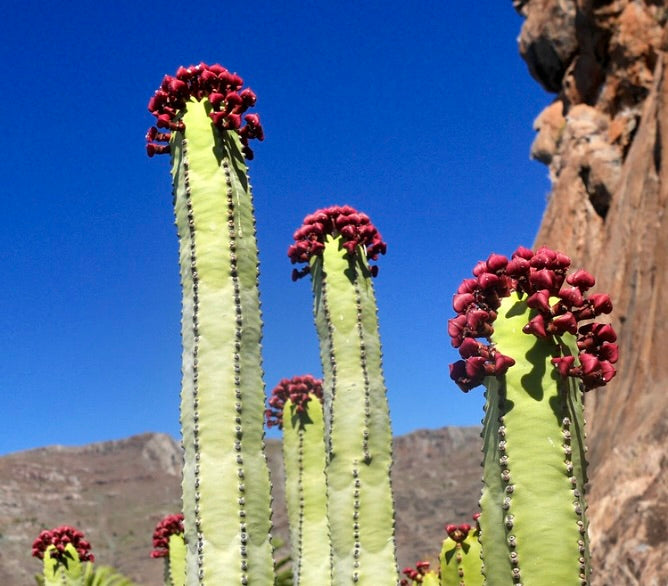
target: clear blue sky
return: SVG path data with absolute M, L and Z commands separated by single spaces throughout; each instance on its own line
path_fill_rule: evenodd
M 515 44 L 522 21 L 507 2 L 306 2 L 285 1 L 170 3 L 68 1 L 7 3 L 0 23 L 3 111 L 1 270 L 0 381 L 3 403 L 0 454 L 50 444 L 80 444 L 157 430 L 177 436 L 180 377 L 180 293 L 168 158 L 147 159 L 143 137 L 152 120 L 145 106 L 164 74 L 198 61 L 217 62 L 240 74 L 256 94 L 267 139 L 256 147 L 250 173 L 254 188 L 261 259 L 261 291 L 265 321 L 264 360 L 268 390 L 283 376 L 320 372 L 309 282 L 291 283 L 286 248 L 305 214 L 325 205 L 348 203 L 368 213 L 389 244 L 376 283 L 387 382 L 395 434 L 424 428 L 480 423 L 483 393 L 462 394 L 448 378 L 448 364 L 457 358 L 445 332 L 453 291 L 477 261 L 493 251 L 507 253 L 534 240 L 549 188 L 546 168 L 528 159 L 533 119 L 551 99 L 529 76 Z

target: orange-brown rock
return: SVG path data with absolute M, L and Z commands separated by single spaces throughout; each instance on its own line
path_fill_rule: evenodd
M 520 37 L 520 49 L 533 75 L 550 64 L 535 63 L 541 56 L 525 49 L 539 36 L 531 15 L 537 10 L 542 16 L 575 10 L 569 31 L 562 28 L 568 22 L 558 16 L 554 26 L 542 28 L 545 43 L 557 46 L 579 39 L 559 85 L 550 87 L 558 97 L 537 119 L 538 135 L 532 149 L 533 157 L 549 165 L 553 188 L 536 242 L 563 250 L 598 277 L 597 290 L 610 293 L 616 305 L 612 320 L 619 335 L 620 357 L 617 377 L 606 387 L 587 394 L 591 491 L 589 497 L 594 566 L 593 585 L 668 585 L 668 433 L 668 363 L 661 350 L 668 345 L 668 61 L 665 27 L 668 11 L 663 2 L 620 0 L 526 1 L 519 8 L 527 18 Z M 558 103 L 565 122 L 557 135 L 552 129 L 556 111 Z M 578 81 L 578 70 L 597 72 L 584 83 Z

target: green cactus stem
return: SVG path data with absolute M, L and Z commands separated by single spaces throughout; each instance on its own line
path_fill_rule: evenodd
M 266 413 L 268 426 L 277 426 L 283 430 L 283 459 L 285 471 L 286 495 L 293 566 L 294 585 L 309 586 L 313 584 L 324 586 L 331 584 L 331 555 L 327 514 L 326 457 L 322 403 L 322 381 L 310 375 L 303 375 L 281 380 L 272 392 Z
M 174 77 L 166 76 L 148 105 L 158 124 L 147 133 L 147 154 L 171 153 L 175 216 L 180 248 L 181 281 L 183 294 L 182 327 L 183 352 L 181 410 L 184 461 L 182 486 L 186 552 L 186 585 L 272 585 L 274 580 L 271 542 L 270 479 L 264 451 L 264 391 L 261 360 L 261 319 L 258 286 L 258 261 L 251 191 L 244 157 L 253 157 L 247 140 L 264 137 L 256 114 L 245 114 L 242 128 L 241 116 L 256 100 L 250 89 L 241 90 L 242 80 L 219 65 L 201 65 L 179 69 Z M 162 134 L 158 128 L 171 130 L 171 134 Z
M 446 526 L 447 536 L 443 543 L 439 557 L 440 565 L 440 586 L 483 586 L 483 576 L 481 570 L 481 549 L 479 541 L 479 529 L 477 525 L 478 515 L 475 515 L 476 527 L 472 529 L 469 524 L 462 524 L 458 525 L 450 524 Z
M 90 552 L 91 547 L 89 542 L 85 540 L 83 533 L 70 526 L 61 526 L 50 530 L 42 531 L 32 544 L 32 556 L 43 560 L 43 582 L 45 586 L 84 586 L 84 562 L 94 562 L 94 555 Z
M 165 517 L 157 524 L 153 534 L 153 550 L 150 554 L 152 558 L 165 558 L 164 577 L 165 586 L 185 586 L 185 567 L 186 551 L 183 522 L 184 514 L 172 514 Z
M 392 456 L 390 420 L 382 369 L 376 306 L 371 277 L 377 273 L 377 267 L 370 267 L 367 261 L 385 252 L 386 245 L 368 217 L 348 206 L 334 206 L 316 212 L 305 219 L 303 227 L 296 231 L 288 253 L 293 263 L 309 263 L 304 269 L 292 271 L 294 280 L 310 272 L 312 279 L 315 321 L 320 341 L 320 352 L 324 375 L 324 411 L 328 452 L 327 473 L 328 514 L 332 547 L 332 576 L 334 585 L 357 584 L 379 586 L 396 586 L 399 580 L 395 554 L 394 511 L 390 475 Z
M 474 268 L 474 278 L 463 281 L 452 301 L 458 316 L 449 321 L 448 330 L 463 359 L 451 366 L 451 376 L 465 392 L 483 382 L 487 387 L 483 435 L 484 451 L 484 486 L 481 498 L 480 535 L 486 584 L 490 586 L 521 584 L 525 586 L 588 585 L 590 570 L 585 497 L 586 472 L 583 392 L 606 384 L 614 375 L 618 352 L 612 326 L 591 321 L 613 309 L 607 294 L 586 294 L 596 280 L 582 269 L 566 276 L 571 260 L 563 254 L 544 247 L 534 252 L 520 247 L 510 259 L 494 254 Z M 488 343 L 475 340 L 484 337 Z

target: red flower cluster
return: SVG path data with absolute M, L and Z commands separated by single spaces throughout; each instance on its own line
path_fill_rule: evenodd
M 295 242 L 288 248 L 288 255 L 292 263 L 308 263 L 313 256 L 322 254 L 326 235 L 343 236 L 342 246 L 346 249 L 349 255 L 354 256 L 359 245 L 365 247 L 367 258 L 373 260 L 377 260 L 379 254 L 385 254 L 387 247 L 380 234 L 367 215 L 356 210 L 349 205 L 333 206 L 319 210 L 305 217 L 303 225 L 293 235 Z M 309 265 L 300 270 L 294 269 L 291 278 L 295 281 L 309 273 Z M 376 276 L 379 268 L 374 265 L 371 269 L 372 276 Z
M 477 341 L 475 337 L 490 339 L 501 299 L 514 291 L 521 295 L 527 294 L 526 303 L 536 314 L 523 328 L 524 333 L 543 339 L 552 339 L 567 332 L 576 336 L 579 353 L 577 366 L 574 356 L 565 356 L 551 360 L 563 376 L 573 376 L 581 379 L 584 391 L 604 385 L 615 375 L 614 364 L 618 357 L 615 332 L 611 326 L 595 323 L 579 324 L 612 311 L 612 302 L 607 294 L 585 294 L 595 283 L 594 277 L 583 269 L 566 276 L 570 263 L 570 258 L 559 252 L 543 247 L 534 252 L 520 246 L 509 260 L 503 255 L 493 254 L 485 261 L 480 261 L 473 270 L 474 277 L 463 281 L 453 298 L 453 308 L 459 314 L 448 322 L 448 331 L 454 347 L 458 348 L 463 359 L 450 366 L 450 376 L 465 392 L 481 384 L 486 376 L 504 374 L 515 362 L 513 358 L 501 354 L 493 345 Z
M 283 412 L 285 404 L 288 399 L 292 401 L 296 406 L 297 413 L 302 413 L 306 405 L 311 399 L 312 394 L 322 402 L 323 398 L 322 381 L 313 377 L 312 375 L 304 375 L 302 376 L 295 376 L 290 379 L 282 379 L 272 391 L 269 401 L 269 408 L 265 410 L 265 415 L 268 427 L 278 426 L 281 430 L 283 426 Z
M 240 134 L 244 154 L 250 161 L 253 157 L 253 152 L 247 144 L 250 139 L 264 140 L 264 132 L 257 114 L 248 114 L 243 118 L 246 123 L 242 128 L 242 116 L 247 109 L 255 105 L 256 94 L 249 88 L 241 90 L 244 81 L 235 73 L 231 73 L 219 64 L 209 65 L 201 62 L 198 66 L 179 67 L 174 77 L 165 75 L 160 87 L 149 101 L 148 109 L 157 119 L 157 127 L 152 127 L 146 135 L 148 156 L 170 152 L 169 144 L 158 144 L 170 141 L 170 134 L 158 132 L 158 127 L 173 130 L 184 130 L 183 122 L 177 120 L 179 112 L 186 107 L 186 102 L 192 97 L 199 101 L 207 97 L 213 109 L 210 115 L 215 126 L 222 130 L 235 130 Z
M 462 543 L 466 539 L 468 535 L 471 530 L 471 525 L 466 523 L 458 525 L 452 524 L 445 525 L 445 529 L 449 537 L 454 541 L 458 543 Z
M 46 530 L 42 531 L 32 544 L 32 556 L 43 560 L 47 548 L 52 544 L 55 549 L 50 556 L 60 562 L 64 562 L 66 554 L 65 549 L 69 543 L 76 549 L 81 562 L 87 561 L 94 562 L 94 555 L 90 552 L 91 548 L 90 543 L 84 539 L 84 534 L 80 531 L 70 526 L 61 526 L 50 530 Z
M 407 567 L 402 570 L 402 573 L 407 576 L 408 580 L 403 578 L 400 583 L 400 586 L 409 586 L 410 584 L 409 580 L 419 583 L 423 583 L 423 577 L 429 570 L 431 564 L 427 561 L 421 561 L 417 563 L 415 569 Z
M 166 516 L 157 524 L 153 534 L 153 545 L 154 549 L 150 554 L 152 558 L 169 557 L 169 540 L 170 536 L 184 534 L 184 527 L 183 522 L 184 518 L 184 514 L 172 514 Z

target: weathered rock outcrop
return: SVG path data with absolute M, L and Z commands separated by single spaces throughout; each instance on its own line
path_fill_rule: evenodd
M 531 73 L 544 88 L 557 94 L 555 100 L 535 120 L 537 135 L 530 154 L 549 166 L 553 189 L 536 242 L 567 251 L 575 261 L 598 276 L 597 289 L 610 293 L 615 303 L 613 321 L 619 335 L 620 355 L 617 378 L 607 387 L 587 394 L 590 447 L 590 511 L 595 570 L 592 582 L 595 586 L 628 584 L 656 585 L 668 583 L 668 364 L 660 350 L 668 345 L 668 134 L 668 58 L 665 26 L 668 14 L 665 2 L 641 0 L 516 0 L 515 8 L 526 17 L 518 45 Z

